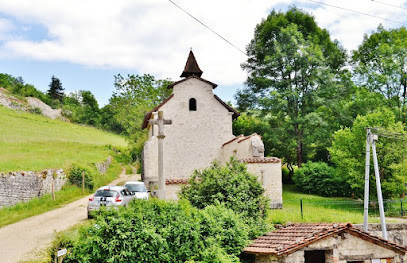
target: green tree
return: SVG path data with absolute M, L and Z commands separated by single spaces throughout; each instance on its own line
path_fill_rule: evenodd
M 389 108 L 380 108 L 375 111 L 364 116 L 358 116 L 354 122 L 352 127 L 339 130 L 334 134 L 333 143 L 329 150 L 332 157 L 332 161 L 350 186 L 354 195 L 358 197 L 363 196 L 364 190 L 365 156 L 366 131 L 364 127 L 380 127 L 390 132 L 401 133 L 405 134 L 404 128 L 401 122 L 397 122 L 394 114 Z M 406 142 L 380 136 L 376 145 L 384 198 L 399 197 L 404 191 L 407 176 L 400 176 L 400 168 L 406 153 Z M 370 190 L 373 196 L 376 192 L 374 183 L 372 183 Z M 371 182 L 375 182 L 373 166 L 370 173 L 371 176 Z
M 231 161 L 222 166 L 218 162 L 214 162 L 211 167 L 201 171 L 196 170 L 191 177 L 190 181 L 190 185 L 183 187 L 179 195 L 182 199 L 186 199 L 194 206 L 201 209 L 209 205 L 222 204 L 231 209 L 242 216 L 245 221 L 252 226 L 251 233 L 251 237 L 261 234 L 267 227 L 264 221 L 267 217 L 269 206 L 269 200 L 263 195 L 264 189 L 255 176 L 248 172 L 245 165 L 233 159 Z
M 388 100 L 388 105 L 398 110 L 398 116 L 405 124 L 406 120 L 407 79 L 407 29 L 404 27 L 387 30 L 380 24 L 376 32 L 372 32 L 371 35 L 365 35 L 362 43 L 356 51 L 353 51 L 352 60 L 355 71 L 355 78 L 358 83 L 372 91 L 377 92 L 385 96 Z
M 145 114 L 159 104 L 171 94 L 171 90 L 166 87 L 171 83 L 169 80 L 157 80 L 154 76 L 146 74 L 142 76 L 134 75 L 128 75 L 126 78 L 120 75 L 115 76 L 115 81 L 114 83 L 116 90 L 109 101 L 109 106 L 103 112 L 115 118 L 115 121 L 109 121 L 104 116 L 102 122 L 106 125 L 112 125 L 112 127 L 119 127 L 123 128 L 122 134 L 127 136 L 130 140 L 130 144 L 133 149 L 134 157 L 135 158 L 141 153 L 144 141 L 147 139 L 147 135 L 146 131 L 142 131 L 141 128 L 144 117 Z
M 64 97 L 64 89 L 61 82 L 57 77 L 53 76 L 52 75 L 51 81 L 49 85 L 49 89 L 47 92 L 48 96 L 52 99 L 54 100 L 58 100 L 61 103 Z
M 274 11 L 256 27 L 254 38 L 247 47 L 248 61 L 241 66 L 250 73 L 246 82 L 247 88 L 239 91 L 236 97 L 239 108 L 244 110 L 255 108 L 262 110 L 264 118 L 268 119 L 274 134 L 274 138 L 284 143 L 277 152 L 283 152 L 281 156 L 288 163 L 296 162 L 300 167 L 306 156 L 306 150 L 310 151 L 315 141 L 309 140 L 313 134 L 317 133 L 319 128 L 330 124 L 314 110 L 326 104 L 327 96 L 335 91 L 345 94 L 349 93 L 346 85 L 338 85 L 343 78 L 338 74 L 343 73 L 341 69 L 346 60 L 345 52 L 336 41 L 331 41 L 328 32 L 318 27 L 313 17 L 294 7 L 284 13 Z M 304 146 L 309 144 L 309 150 Z

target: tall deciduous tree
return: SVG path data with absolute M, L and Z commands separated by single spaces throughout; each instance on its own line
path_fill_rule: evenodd
M 304 160 L 304 143 L 310 135 L 315 134 L 317 128 L 328 125 L 324 119 L 314 111 L 320 106 L 324 104 L 325 95 L 332 94 L 337 87 L 337 78 L 346 60 L 345 52 L 337 42 L 331 41 L 328 32 L 318 27 L 313 17 L 294 7 L 285 13 L 273 11 L 267 18 L 257 25 L 254 38 L 247 47 L 248 61 L 241 66 L 250 73 L 246 82 L 247 88 L 239 91 L 236 97 L 240 109 L 255 108 L 261 109 L 269 120 L 275 136 L 284 141 L 284 159 L 288 162 L 295 162 L 300 166 Z
M 129 137 L 135 153 L 140 153 L 145 139 L 146 139 L 146 134 L 141 131 L 141 128 L 145 113 L 149 111 L 159 104 L 171 94 L 171 90 L 166 88 L 171 82 L 168 80 L 160 80 L 151 75 L 146 74 L 141 76 L 135 75 L 128 75 L 126 78 L 120 75 L 115 76 L 115 84 L 116 90 L 110 99 L 109 104 L 102 109 L 102 112 L 106 113 L 105 117 L 113 116 L 115 120 L 114 122 L 105 118 L 101 121 L 103 125 L 112 125 L 123 129 L 121 133 Z
M 50 96 L 49 97 L 55 100 L 59 100 L 61 103 L 64 96 L 64 89 L 61 82 L 57 77 L 53 76 L 52 75 L 51 81 L 49 85 L 49 89 L 46 93 Z
M 359 84 L 368 88 L 369 90 L 383 94 L 388 100 L 390 106 L 399 108 L 399 117 L 405 124 L 406 120 L 407 78 L 407 29 L 403 27 L 395 29 L 386 30 L 381 24 L 378 29 L 369 36 L 365 34 L 363 42 L 359 48 L 353 52 L 352 60 L 355 68 L 355 78 Z

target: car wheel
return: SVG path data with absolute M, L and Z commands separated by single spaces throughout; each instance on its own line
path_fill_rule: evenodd
M 88 211 L 87 216 L 87 218 L 90 219 L 94 218 L 93 217 Z

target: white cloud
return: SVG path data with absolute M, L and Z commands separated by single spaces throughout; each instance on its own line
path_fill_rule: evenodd
M 95 67 L 107 67 L 133 69 L 141 73 L 150 73 L 160 77 L 178 78 L 183 68 L 190 46 L 193 50 L 204 73 L 203 77 L 222 85 L 242 84 L 247 74 L 241 70 L 240 65 L 245 60 L 245 56 L 178 9 L 167 0 L 157 0 L 135 1 L 130 0 L 114 1 L 78 0 L 73 1 L 51 0 L 0 0 L 0 13 L 10 16 L 23 23 L 33 23 L 43 25 L 48 31 L 48 38 L 43 40 L 19 39 L 10 39 L 4 43 L 1 54 L 5 53 L 32 59 L 70 62 Z M 253 36 L 254 26 L 266 17 L 269 10 L 276 6 L 296 4 L 314 14 L 320 26 L 328 28 L 332 36 L 337 39 L 348 49 L 354 49 L 360 44 L 364 33 L 374 30 L 381 21 L 377 19 L 368 17 L 307 1 L 297 1 L 283 0 L 279 1 L 257 0 L 221 1 L 173 0 L 178 4 L 243 50 Z M 328 4 L 335 5 L 395 20 L 403 20 L 407 11 L 366 0 L 346 0 L 342 1 L 320 0 Z M 10 32 L 2 28 L 7 21 L 0 19 L 0 39 L 3 32 Z M 393 23 L 382 21 L 385 26 L 400 26 Z M 402 5 L 402 1 L 390 1 L 395 5 Z

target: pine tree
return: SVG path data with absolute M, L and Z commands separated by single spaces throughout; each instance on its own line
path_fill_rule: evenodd
M 61 82 L 57 77 L 53 76 L 52 75 L 51 82 L 49 85 L 49 89 L 47 92 L 48 96 L 53 99 L 57 100 L 62 101 L 62 100 L 64 96 L 64 89 Z

